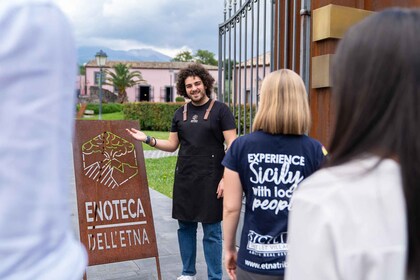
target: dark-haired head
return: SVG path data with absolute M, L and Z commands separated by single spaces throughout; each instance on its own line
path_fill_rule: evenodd
M 420 205 L 420 57 L 420 9 L 410 9 L 392 8 L 374 14 L 351 28 L 340 42 L 334 58 L 332 80 L 336 113 L 335 128 L 330 147 L 331 165 L 337 165 L 368 153 L 374 154 L 382 158 L 396 158 L 400 164 L 407 206 L 409 241 L 409 255 L 408 270 L 412 277 L 420 278 L 420 207 L 415 205 Z
M 178 72 L 177 78 L 177 82 L 176 86 L 178 95 L 182 96 L 186 98 L 189 98 L 186 91 L 185 84 L 185 80 L 189 77 L 199 77 L 202 81 L 206 90 L 206 94 L 210 99 L 213 89 L 214 79 L 207 69 L 202 66 L 201 64 L 197 63 L 192 63 Z

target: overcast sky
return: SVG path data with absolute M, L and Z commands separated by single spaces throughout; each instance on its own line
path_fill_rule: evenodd
M 152 48 L 172 57 L 182 50 L 189 50 L 194 52 L 198 49 L 208 50 L 216 54 L 218 50 L 218 26 L 223 20 L 224 0 L 54 0 L 69 18 L 74 28 L 77 46 L 92 46 L 105 47 L 117 50 L 124 50 L 146 48 Z

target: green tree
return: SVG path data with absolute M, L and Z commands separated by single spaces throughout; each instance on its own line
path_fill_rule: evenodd
M 235 60 L 230 59 L 226 59 L 225 61 L 224 59 L 224 68 L 223 66 L 225 78 L 227 80 L 232 80 L 234 73 L 234 72 L 238 70 L 237 68 L 238 64 Z M 230 72 L 229 70 L 230 68 Z M 230 73 L 230 77 L 229 75 Z
M 200 49 L 198 50 L 197 50 L 194 56 L 196 62 L 203 64 L 218 66 L 218 61 L 214 58 L 215 54 L 209 51 Z
M 189 51 L 182 51 L 178 53 L 171 61 L 180 62 L 190 62 L 194 61 L 192 53 Z
M 215 58 L 215 54 L 209 51 L 198 49 L 193 55 L 190 51 L 182 51 L 177 54 L 171 61 L 182 62 L 197 62 L 203 64 L 218 66 L 218 62 Z
M 84 65 L 78 65 L 79 69 L 79 75 L 85 75 L 86 73 L 86 64 L 82 64 Z
M 128 101 L 126 89 L 135 85 L 145 80 L 142 78 L 141 71 L 134 71 L 130 72 L 130 66 L 122 63 L 118 63 L 113 66 L 114 73 L 107 69 L 105 71 L 107 77 L 104 84 L 108 85 L 112 85 L 118 91 L 118 95 L 117 102 L 124 103 Z

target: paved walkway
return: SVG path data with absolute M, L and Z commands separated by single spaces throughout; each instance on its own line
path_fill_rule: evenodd
M 157 158 L 169 156 L 176 156 L 178 154 L 178 150 L 175 150 L 177 151 L 170 153 L 172 152 L 166 152 L 158 150 L 144 150 L 143 153 L 145 158 Z
M 172 203 L 171 199 L 152 189 L 149 189 L 154 221 L 162 279 L 167 280 L 175 279 L 181 274 L 182 266 L 178 247 L 177 232 L 178 224 L 171 216 Z M 90 280 L 146 280 L 157 279 L 156 263 L 155 258 L 121 262 L 102 265 L 91 266 L 87 268 L 87 279 Z M 197 271 L 197 280 L 203 280 L 207 279 L 207 269 L 204 258 L 202 244 L 202 229 L 199 225 L 197 240 L 197 263 L 196 267 Z M 77 235 L 79 236 L 75 181 L 73 176 L 72 181 L 71 198 L 73 225 Z M 175 154 L 177 153 L 169 153 L 158 151 L 144 151 L 145 158 L 155 158 Z M 223 279 L 229 279 L 224 269 L 224 275 Z M 71 166 L 73 175 L 73 163 Z

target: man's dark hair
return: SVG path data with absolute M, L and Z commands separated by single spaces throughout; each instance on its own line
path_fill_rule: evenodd
M 193 63 L 182 69 L 178 72 L 177 83 L 176 87 L 178 95 L 182 96 L 186 98 L 189 98 L 186 92 L 185 84 L 185 80 L 189 77 L 199 77 L 202 81 L 206 90 L 206 94 L 210 99 L 213 88 L 214 79 L 211 75 L 208 70 L 204 68 L 201 64 L 197 63 Z

